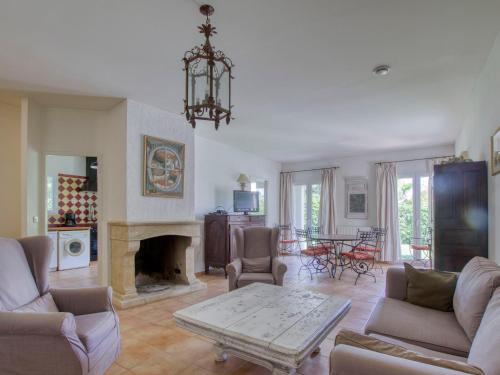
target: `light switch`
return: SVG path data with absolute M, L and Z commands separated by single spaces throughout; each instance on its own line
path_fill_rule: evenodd
M 39 220 L 38 216 L 33 216 L 32 220 L 34 224 L 35 223 L 38 223 L 39 221 Z

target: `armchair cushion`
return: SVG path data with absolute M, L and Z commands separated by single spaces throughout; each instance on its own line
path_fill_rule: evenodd
M 475 257 L 466 264 L 459 276 L 453 300 L 453 305 L 456 317 L 462 327 L 471 341 L 473 340 L 483 317 L 486 307 L 496 288 L 500 286 L 500 267 L 494 262 L 488 259 L 480 257 Z
M 45 295 L 36 299 L 32 302 L 19 308 L 13 311 L 18 312 L 35 312 L 33 313 L 42 312 L 60 312 L 56 305 L 50 293 L 46 293 Z
M 381 298 L 377 304 L 365 328 L 365 333 L 369 334 L 373 333 L 396 338 L 402 341 L 424 347 L 433 350 L 463 357 L 467 357 L 471 345 L 470 341 L 461 327 L 458 323 L 453 312 L 444 312 L 411 304 L 407 302 L 389 298 Z
M 75 315 L 84 315 L 113 310 L 111 299 L 112 293 L 112 289 L 109 287 L 92 287 L 90 288 L 82 288 L 76 289 L 72 288 L 56 289 L 51 289 L 50 291 L 59 310 L 62 311 L 70 312 Z
M 275 284 L 274 276 L 270 273 L 242 273 L 239 277 L 237 281 L 237 285 L 239 289 L 240 288 L 253 283 L 255 282 L 259 282 L 269 284 Z
M 483 372 L 479 369 L 462 362 L 435 357 L 426 356 L 414 351 L 409 350 L 403 347 L 352 331 L 343 329 L 337 334 L 335 341 L 335 345 L 347 345 L 376 352 L 379 353 L 427 364 L 439 367 L 463 372 L 468 374 L 479 375 L 483 375 Z
M 0 238 L 0 265 L 2 265 L 0 276 L 0 310 L 7 311 L 11 311 L 16 309 L 33 301 L 40 296 L 38 289 L 31 271 L 23 248 L 19 242 L 14 239 Z
M 85 315 L 75 316 L 76 328 L 76 333 L 86 348 L 88 352 L 91 352 L 101 344 L 108 335 L 112 334 L 116 326 L 115 313 L 108 311 L 104 312 L 96 313 Z
M 264 256 L 266 257 L 250 258 L 241 258 L 242 264 L 242 273 L 267 273 L 271 272 L 271 256 Z

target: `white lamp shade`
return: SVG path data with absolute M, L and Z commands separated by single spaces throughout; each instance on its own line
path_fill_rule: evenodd
M 246 184 L 250 182 L 250 181 L 249 177 L 245 174 L 240 174 L 237 180 L 238 183 L 242 184 Z

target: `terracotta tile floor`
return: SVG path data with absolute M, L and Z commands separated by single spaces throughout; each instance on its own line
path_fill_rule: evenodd
M 212 342 L 205 338 L 188 332 L 176 327 L 171 315 L 176 310 L 223 293 L 227 292 L 227 281 L 221 271 L 214 271 L 209 275 L 203 275 L 199 277 L 209 287 L 202 291 L 118 312 L 120 317 L 122 340 L 122 352 L 120 357 L 106 375 L 130 374 L 167 375 L 173 374 L 178 375 L 255 374 L 269 374 L 269 370 L 230 356 L 226 363 L 215 363 L 213 359 Z M 385 287 L 385 277 L 380 270 L 376 270 L 377 282 L 368 277 L 359 278 L 358 285 L 354 286 L 355 275 L 350 271 L 345 271 L 341 281 L 330 278 L 325 274 L 315 275 L 311 281 L 304 271 L 297 276 L 298 259 L 294 257 L 285 257 L 289 269 L 285 278 L 285 285 L 299 285 L 307 289 L 324 293 L 344 296 L 352 300 L 352 308 L 348 314 L 322 344 L 320 354 L 307 359 L 302 367 L 298 370 L 298 374 L 328 374 L 329 362 L 329 354 L 334 345 L 334 338 L 340 328 L 361 330 Z M 52 287 L 79 287 L 97 285 L 97 267 L 93 264 L 90 268 L 52 273 L 50 277 Z

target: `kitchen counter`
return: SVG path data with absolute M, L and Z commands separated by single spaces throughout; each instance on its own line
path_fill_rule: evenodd
M 65 227 L 61 226 L 62 227 L 49 227 L 48 230 L 49 232 L 60 231 L 74 231 L 87 230 L 92 228 L 89 226 L 78 226 L 68 227 L 70 226 Z

